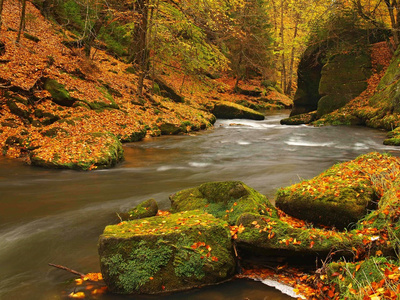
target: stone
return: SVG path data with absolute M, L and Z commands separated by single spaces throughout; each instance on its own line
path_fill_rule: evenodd
M 51 95 L 52 97 L 52 101 L 59 105 L 71 107 L 74 103 L 76 99 L 70 96 L 69 92 L 66 90 L 64 85 L 59 83 L 54 79 L 46 78 L 44 81 L 44 89 L 48 91 Z
M 99 239 L 98 247 L 100 258 L 101 271 L 105 282 L 111 292 L 121 294 L 154 294 L 175 291 L 180 291 L 206 285 L 215 284 L 229 279 L 234 275 L 236 263 L 234 257 L 231 237 L 227 223 L 214 217 L 209 214 L 198 211 L 189 211 L 163 216 L 159 216 L 107 226 Z
M 389 167 L 393 169 L 393 164 L 400 164 L 388 156 L 377 153 L 369 153 L 371 154 L 362 155 L 354 160 L 335 165 L 316 177 L 279 190 L 276 197 L 276 206 L 291 216 L 312 222 L 315 224 L 321 224 L 329 226 L 334 226 L 340 229 L 347 228 L 355 223 L 366 215 L 369 210 L 375 208 L 380 189 L 379 182 Z
M 170 196 L 171 206 L 172 211 L 177 212 L 198 209 L 202 210 L 226 221 L 231 225 L 235 225 L 238 217 L 245 212 L 257 213 L 269 216 L 277 216 L 276 210 L 266 197 L 250 187 L 239 181 L 228 181 L 224 182 L 208 182 L 196 187 L 180 191 Z
M 226 119 L 245 119 L 260 120 L 264 120 L 265 118 L 263 114 L 258 112 L 254 110 L 238 104 L 226 101 L 222 101 L 220 102 L 216 102 L 213 107 L 211 111 L 217 118 Z
M 145 218 L 152 217 L 156 215 L 158 211 L 158 204 L 155 199 L 151 198 L 141 203 L 126 213 L 121 213 L 120 215 L 123 220 L 133 220 Z

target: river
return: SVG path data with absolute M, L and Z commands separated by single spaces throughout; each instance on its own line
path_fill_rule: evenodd
M 65 170 L 48 170 L 24 165 L 19 161 L 0 157 L 0 299 L 9 300 L 60 299 L 67 280 L 72 278 L 71 274 L 48 266 L 48 262 L 63 265 L 82 272 L 98 272 L 97 239 L 106 225 L 116 221 L 116 212 L 125 211 L 146 199 L 155 198 L 163 210 L 169 207 L 168 197 L 171 193 L 209 181 L 240 180 L 272 199 L 277 188 L 310 178 L 336 163 L 352 159 L 361 154 L 373 151 L 390 152 L 396 156 L 400 154 L 400 148 L 381 145 L 386 133 L 381 131 L 360 127 L 334 127 L 284 126 L 279 124 L 280 119 L 287 117 L 288 111 L 268 113 L 265 121 L 237 120 L 218 120 L 214 129 L 190 135 L 160 137 L 125 145 L 125 161 L 113 169 L 84 172 Z M 217 286 L 163 297 L 143 297 L 134 299 L 246 299 L 292 299 L 260 283 L 246 280 L 238 280 Z M 128 299 L 122 296 L 106 295 L 95 299 Z

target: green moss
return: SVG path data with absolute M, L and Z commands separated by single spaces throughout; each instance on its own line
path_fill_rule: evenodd
M 227 119 L 231 119 L 238 118 L 245 119 L 264 120 L 264 115 L 254 110 L 249 108 L 232 102 L 224 101 L 216 102 L 211 112 L 218 118 Z
M 326 269 L 327 277 L 325 284 L 333 286 L 340 294 L 341 299 L 347 299 L 351 300 L 362 299 L 367 290 L 371 287 L 373 283 L 380 283 L 382 280 L 384 284 L 379 287 L 384 287 L 383 290 L 387 289 L 396 292 L 396 285 L 393 286 L 385 275 L 385 271 L 386 269 L 391 272 L 393 267 L 395 267 L 399 263 L 387 259 L 383 257 L 371 257 L 361 262 L 335 262 L 328 264 Z
M 381 194 L 381 186 L 379 183 L 379 178 L 385 178 L 388 168 L 392 170 L 394 159 L 386 155 L 382 155 L 378 153 L 365 154 L 352 161 L 335 165 L 318 176 L 310 180 L 306 180 L 295 185 L 281 189 L 277 192 L 276 205 L 290 215 L 313 222 L 343 228 L 355 223 L 365 215 L 369 209 L 374 208 L 374 204 Z
M 170 196 L 172 211 L 183 211 L 193 209 L 200 209 L 226 221 L 233 225 L 239 216 L 245 212 L 252 212 L 272 216 L 277 216 L 276 210 L 266 197 L 239 181 L 229 181 L 225 182 L 211 182 L 202 184 L 198 187 L 180 191 Z
M 76 99 L 72 98 L 69 93 L 65 88 L 65 86 L 59 83 L 55 80 L 53 79 L 47 78 L 44 84 L 44 88 L 50 93 L 52 97 L 52 101 L 53 101 L 58 104 L 64 106 L 72 106 Z
M 127 294 L 132 293 L 150 281 L 153 276 L 163 267 L 168 263 L 171 257 L 173 250 L 170 248 L 163 246 L 163 240 L 158 240 L 155 244 L 147 243 L 144 241 L 140 241 L 137 247 L 133 248 L 124 256 L 118 253 L 102 259 L 101 263 L 107 268 L 110 276 L 115 276 L 119 279 L 115 283 L 115 287 L 116 291 L 122 291 L 122 293 Z
M 238 225 L 244 226 L 244 230 L 238 233 L 236 241 L 239 249 L 248 255 L 271 256 L 280 256 L 295 257 L 300 255 L 301 257 L 320 255 L 321 256 L 328 255 L 331 251 L 340 250 L 342 255 L 352 255 L 352 247 L 362 247 L 362 238 L 353 233 L 332 231 L 308 227 L 295 228 L 278 218 L 267 218 L 260 215 L 245 213 L 238 220 Z
M 140 219 L 154 216 L 157 214 L 158 210 L 158 205 L 155 199 L 148 199 L 129 211 L 127 214 L 127 216 L 129 220 Z
M 199 211 L 189 211 L 170 215 L 154 217 L 126 222 L 117 225 L 107 226 L 99 241 L 99 251 L 101 259 L 101 269 L 106 282 L 112 292 L 121 293 L 157 293 L 165 291 L 180 290 L 190 288 L 201 285 L 215 283 L 228 278 L 233 275 L 235 263 L 233 257 L 231 240 L 229 230 L 226 223 L 213 217 L 212 215 L 200 213 Z M 128 278 L 135 275 L 138 269 L 140 278 L 136 279 Z M 120 274 L 131 274 L 125 276 Z

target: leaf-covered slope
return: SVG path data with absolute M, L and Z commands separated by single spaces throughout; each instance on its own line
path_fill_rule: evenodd
M 128 142 L 140 140 L 147 134 L 156 136 L 161 134 L 160 127 L 166 123 L 174 125 L 182 132 L 204 129 L 211 126 L 215 119 L 212 114 L 196 109 L 196 102 L 176 103 L 161 96 L 150 94 L 151 82 L 145 82 L 145 98 L 139 98 L 135 95 L 137 76 L 130 71 L 130 66 L 97 49 L 90 58 L 86 58 L 79 49 L 70 49 L 63 44 L 64 37 L 60 28 L 46 20 L 29 1 L 26 12 L 30 16 L 26 23 L 26 32 L 35 39 L 23 37 L 19 43 L 15 43 L 17 32 L 20 8 L 18 2 L 6 1 L 4 5 L 3 22 L 0 33 L 3 49 L 0 59 L 0 81 L 1 85 L 0 102 L 0 148 L 3 154 L 12 157 L 25 157 L 30 162 L 28 153 L 35 152 L 31 157 L 46 157 L 47 161 L 38 165 L 51 166 L 46 162 L 58 160 L 67 168 L 73 164 L 89 169 L 101 165 L 90 162 L 102 143 L 92 144 L 92 148 L 84 146 L 90 142 L 91 133 L 112 133 L 122 142 Z M 73 147 L 64 147 L 72 141 L 76 144 L 78 151 Z M 31 160 L 36 165 L 37 160 Z

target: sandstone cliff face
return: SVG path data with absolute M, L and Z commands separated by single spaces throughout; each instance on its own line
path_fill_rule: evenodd
M 337 54 L 330 57 L 326 57 L 327 48 L 313 46 L 306 51 L 299 65 L 298 74 L 298 89 L 294 98 L 294 107 L 290 115 L 293 116 L 317 110 L 317 116 L 319 117 L 343 106 L 358 95 L 367 88 L 367 80 L 371 75 L 371 62 L 368 53 L 349 53 Z

